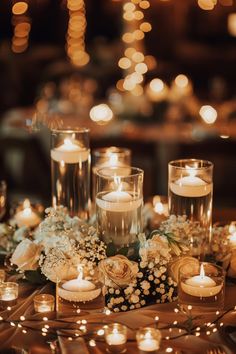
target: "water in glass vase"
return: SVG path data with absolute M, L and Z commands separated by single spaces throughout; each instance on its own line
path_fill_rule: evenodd
M 117 192 L 102 192 L 98 194 L 96 199 L 97 217 L 98 232 L 102 240 L 108 245 L 112 245 L 114 253 L 119 253 L 120 250 L 126 247 L 128 248 L 127 255 L 132 257 L 135 247 L 138 242 L 137 236 L 142 230 L 141 218 L 142 198 L 135 198 L 131 192 Z
M 210 240 L 211 227 L 212 213 L 212 183 L 208 184 L 204 182 L 204 184 L 194 186 L 182 185 L 178 183 L 170 183 L 169 188 L 169 210 L 170 214 L 177 215 L 186 215 L 189 220 L 193 221 L 197 221 L 203 229 L 202 235 L 201 239 L 192 237 L 191 241 L 191 251 L 193 256 L 199 256 L 205 254 Z
M 89 206 L 88 203 L 90 195 L 90 162 L 88 158 L 89 154 L 89 149 L 84 152 L 87 159 L 83 159 L 79 158 L 77 162 L 73 163 L 68 163 L 63 160 L 57 161 L 53 159 L 53 155 L 51 152 L 52 176 L 55 176 L 52 180 L 52 186 L 53 206 L 63 205 L 63 206 L 67 207 L 69 212 L 71 216 L 78 216 L 83 219 L 88 219 L 88 210 Z

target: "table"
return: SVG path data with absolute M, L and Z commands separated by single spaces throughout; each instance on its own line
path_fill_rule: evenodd
M 18 350 L 23 348 L 31 354 L 48 354 L 54 352 L 50 348 L 49 343 L 54 341 L 55 337 L 50 335 L 43 336 L 41 330 L 42 326 L 46 323 L 51 327 L 58 328 L 54 321 L 56 314 L 55 312 L 44 314 L 35 314 L 33 307 L 33 299 L 36 294 L 43 293 L 54 293 L 54 286 L 50 283 L 43 286 L 35 286 L 26 282 L 20 282 L 20 294 L 17 305 L 13 306 L 11 311 L 4 311 L 0 312 L 0 316 L 13 322 L 19 320 L 20 316 L 25 316 L 24 326 L 32 326 L 35 330 L 26 329 L 28 333 L 22 333 L 22 327 L 10 326 L 3 323 L 0 324 L 0 352 L 5 353 L 7 348 L 14 348 Z M 86 319 L 89 332 L 97 329 L 110 322 L 119 322 L 128 326 L 128 333 L 127 354 L 137 353 L 137 348 L 135 338 L 135 332 L 140 327 L 147 326 L 153 324 L 155 316 L 159 315 L 159 328 L 171 323 L 176 320 L 180 323 L 185 319 L 183 314 L 174 314 L 173 311 L 177 304 L 175 303 L 148 306 L 140 309 L 118 314 L 105 315 L 102 309 L 94 312 L 82 312 L 76 316 L 65 317 L 64 319 L 70 328 L 71 322 L 76 328 L 76 321 L 80 319 Z M 235 348 L 233 344 L 229 342 L 224 335 L 223 326 L 222 329 L 208 336 L 204 335 L 200 337 L 189 335 L 173 340 L 162 339 L 161 353 L 165 353 L 168 347 L 174 349 L 173 353 L 183 353 L 200 354 L 204 353 L 216 343 L 221 343 L 227 354 L 235 353 Z M 96 346 L 92 347 L 81 338 L 70 341 L 68 338 L 60 337 L 58 347 L 60 348 L 59 353 L 68 354 L 80 353 L 101 354 L 106 352 L 106 346 L 101 337 L 96 340 Z M 225 308 L 228 309 L 236 304 L 236 286 L 231 284 L 227 286 Z M 215 316 L 215 313 L 199 313 L 198 323 L 202 323 L 212 321 Z M 224 323 L 236 327 L 236 311 L 225 316 Z M 166 330 L 161 332 L 164 337 L 172 335 L 173 332 Z M 47 322 L 43 321 L 44 316 L 49 317 Z M 56 333 L 61 334 L 66 332 L 59 331 Z

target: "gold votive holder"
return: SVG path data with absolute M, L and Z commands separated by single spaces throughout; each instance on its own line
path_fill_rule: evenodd
M 139 351 L 140 354 L 153 354 L 157 353 L 160 347 L 161 337 L 161 333 L 158 329 L 150 327 L 143 327 L 145 328 L 141 328 L 137 331 L 136 336 L 137 344 Z
M 41 313 L 54 311 L 55 303 L 55 299 L 53 295 L 47 294 L 39 294 L 34 297 L 34 308 L 35 312 L 37 312 Z
M 178 300 L 180 305 L 193 309 L 203 308 L 208 311 L 214 310 L 213 311 L 221 309 L 224 307 L 225 291 L 225 272 L 223 268 L 214 264 L 205 262 L 199 262 L 199 265 L 190 268 L 186 265 L 181 266 L 179 270 L 178 289 Z
M 0 283 L 4 282 L 5 281 L 5 277 L 6 273 L 5 275 L 5 270 L 1 269 L 0 270 Z
M 15 305 L 18 297 L 18 284 L 14 282 L 4 282 L 0 283 L 0 307 L 6 309 L 4 308 L 10 307 Z
M 107 344 L 107 352 L 112 353 L 122 353 L 126 352 L 127 332 L 127 327 L 121 324 L 117 323 L 113 323 L 108 325 L 105 327 L 105 340 Z

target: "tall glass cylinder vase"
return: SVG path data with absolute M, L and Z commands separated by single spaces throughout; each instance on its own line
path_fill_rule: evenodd
M 168 195 L 169 213 L 177 216 L 180 215 L 186 215 L 189 220 L 198 222 L 199 226 L 201 229 L 201 237 L 199 237 L 199 232 L 195 234 L 198 236 L 191 235 L 190 243 L 191 245 L 191 254 L 202 259 L 208 251 L 211 236 L 212 214 L 212 206 L 213 184 L 212 178 L 213 176 L 213 164 L 209 161 L 193 159 L 183 159 L 169 162 L 169 172 Z
M 95 201 L 96 193 L 96 174 L 97 170 L 106 167 L 121 167 L 130 166 L 131 162 L 131 150 L 126 148 L 115 147 L 111 146 L 113 147 L 107 147 L 94 149 L 92 152 L 92 181 L 93 197 L 93 201 Z
M 130 258 L 135 257 L 138 251 L 138 235 L 142 230 L 142 220 L 141 211 L 143 203 L 143 170 L 131 167 L 111 167 L 109 168 L 104 168 L 97 171 L 96 188 L 96 204 L 97 226 L 98 232 L 101 238 L 107 245 L 107 251 L 108 255 L 112 255 L 120 253 Z
M 55 207 L 61 205 L 67 207 L 70 215 L 73 216 L 78 216 L 82 219 L 86 220 L 89 215 L 90 191 L 90 160 L 89 137 L 89 129 L 79 129 L 77 130 L 52 130 L 51 137 L 51 168 L 52 190 L 52 205 Z

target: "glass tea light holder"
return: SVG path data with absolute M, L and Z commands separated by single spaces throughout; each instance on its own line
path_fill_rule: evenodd
M 79 129 L 77 130 L 52 130 L 51 135 L 51 168 L 52 190 L 52 203 L 53 207 L 61 205 L 66 206 L 71 216 L 78 216 L 82 219 L 87 220 L 89 215 L 90 193 L 90 160 L 89 137 L 89 129 Z
M 138 245 L 138 235 L 142 230 L 142 218 L 141 214 L 143 202 L 143 170 L 132 167 L 129 168 L 129 173 L 127 174 L 127 167 L 112 167 L 110 168 L 104 168 L 97 171 L 96 189 L 96 205 L 97 227 L 98 233 L 101 239 L 107 244 L 108 250 L 111 249 L 113 253 L 118 253 L 125 248 L 127 257 L 131 257 L 133 256 Z
M 59 280 L 59 278 L 57 282 L 56 295 L 56 304 L 58 312 L 68 312 L 77 313 L 79 308 L 93 309 L 100 308 L 104 306 L 104 298 L 102 292 L 102 284 L 96 279 L 89 279 L 84 276 L 83 271 L 83 265 L 78 265 L 78 275 L 75 279 L 67 280 Z
M 122 353 L 126 352 L 127 332 L 127 327 L 118 323 L 113 323 L 106 326 L 105 327 L 105 341 L 107 344 L 107 352 L 112 353 Z
M 92 174 L 93 196 L 93 200 L 95 200 L 96 194 L 96 174 L 97 170 L 106 167 L 129 167 L 131 163 L 131 150 L 126 148 L 120 147 L 115 147 L 111 146 L 113 147 L 107 147 L 94 149 L 92 152 Z M 129 170 L 127 170 L 128 172 L 129 174 Z
M 158 329 L 150 327 L 143 327 L 145 328 L 141 328 L 137 331 L 136 336 L 137 344 L 139 351 L 140 354 L 153 354 L 157 353 L 160 347 L 161 337 L 161 333 Z
M 205 262 L 200 262 L 198 266 L 192 267 L 189 269 L 188 265 L 184 265 L 180 268 L 179 272 L 178 285 L 178 300 L 180 305 L 187 306 L 191 305 L 193 309 L 197 308 L 204 308 L 209 311 L 212 310 L 222 309 L 224 307 L 225 291 L 225 272 L 223 268 L 214 264 Z
M 0 269 L 0 283 L 3 283 L 5 280 L 6 274 L 4 269 Z
M 0 284 L 0 308 L 4 308 L 10 307 L 16 304 L 18 296 L 18 284 L 14 282 L 3 282 L 1 283 Z
M 35 312 L 43 313 L 46 312 L 50 312 L 54 311 L 55 303 L 55 299 L 53 295 L 47 294 L 39 294 L 34 297 L 34 308 Z
M 202 258 L 208 253 L 211 236 L 212 216 L 212 203 L 213 183 L 212 179 L 213 173 L 213 164 L 209 161 L 193 159 L 184 159 L 182 160 L 171 161 L 168 166 L 168 173 L 169 177 L 168 186 L 168 194 L 169 214 L 179 216 L 186 215 L 189 220 L 198 222 L 200 227 L 202 228 L 202 238 L 194 238 L 190 240 L 191 246 L 191 255 Z
M 3 218 L 6 212 L 7 198 L 7 185 L 6 181 L 2 180 L 0 180 L 0 221 Z
M 16 209 L 16 212 L 14 216 L 14 219 L 18 226 L 18 227 L 22 227 L 25 226 L 29 228 L 35 228 L 41 221 L 41 219 L 38 210 L 35 209 L 31 204 L 29 199 L 25 199 L 23 203 Z

